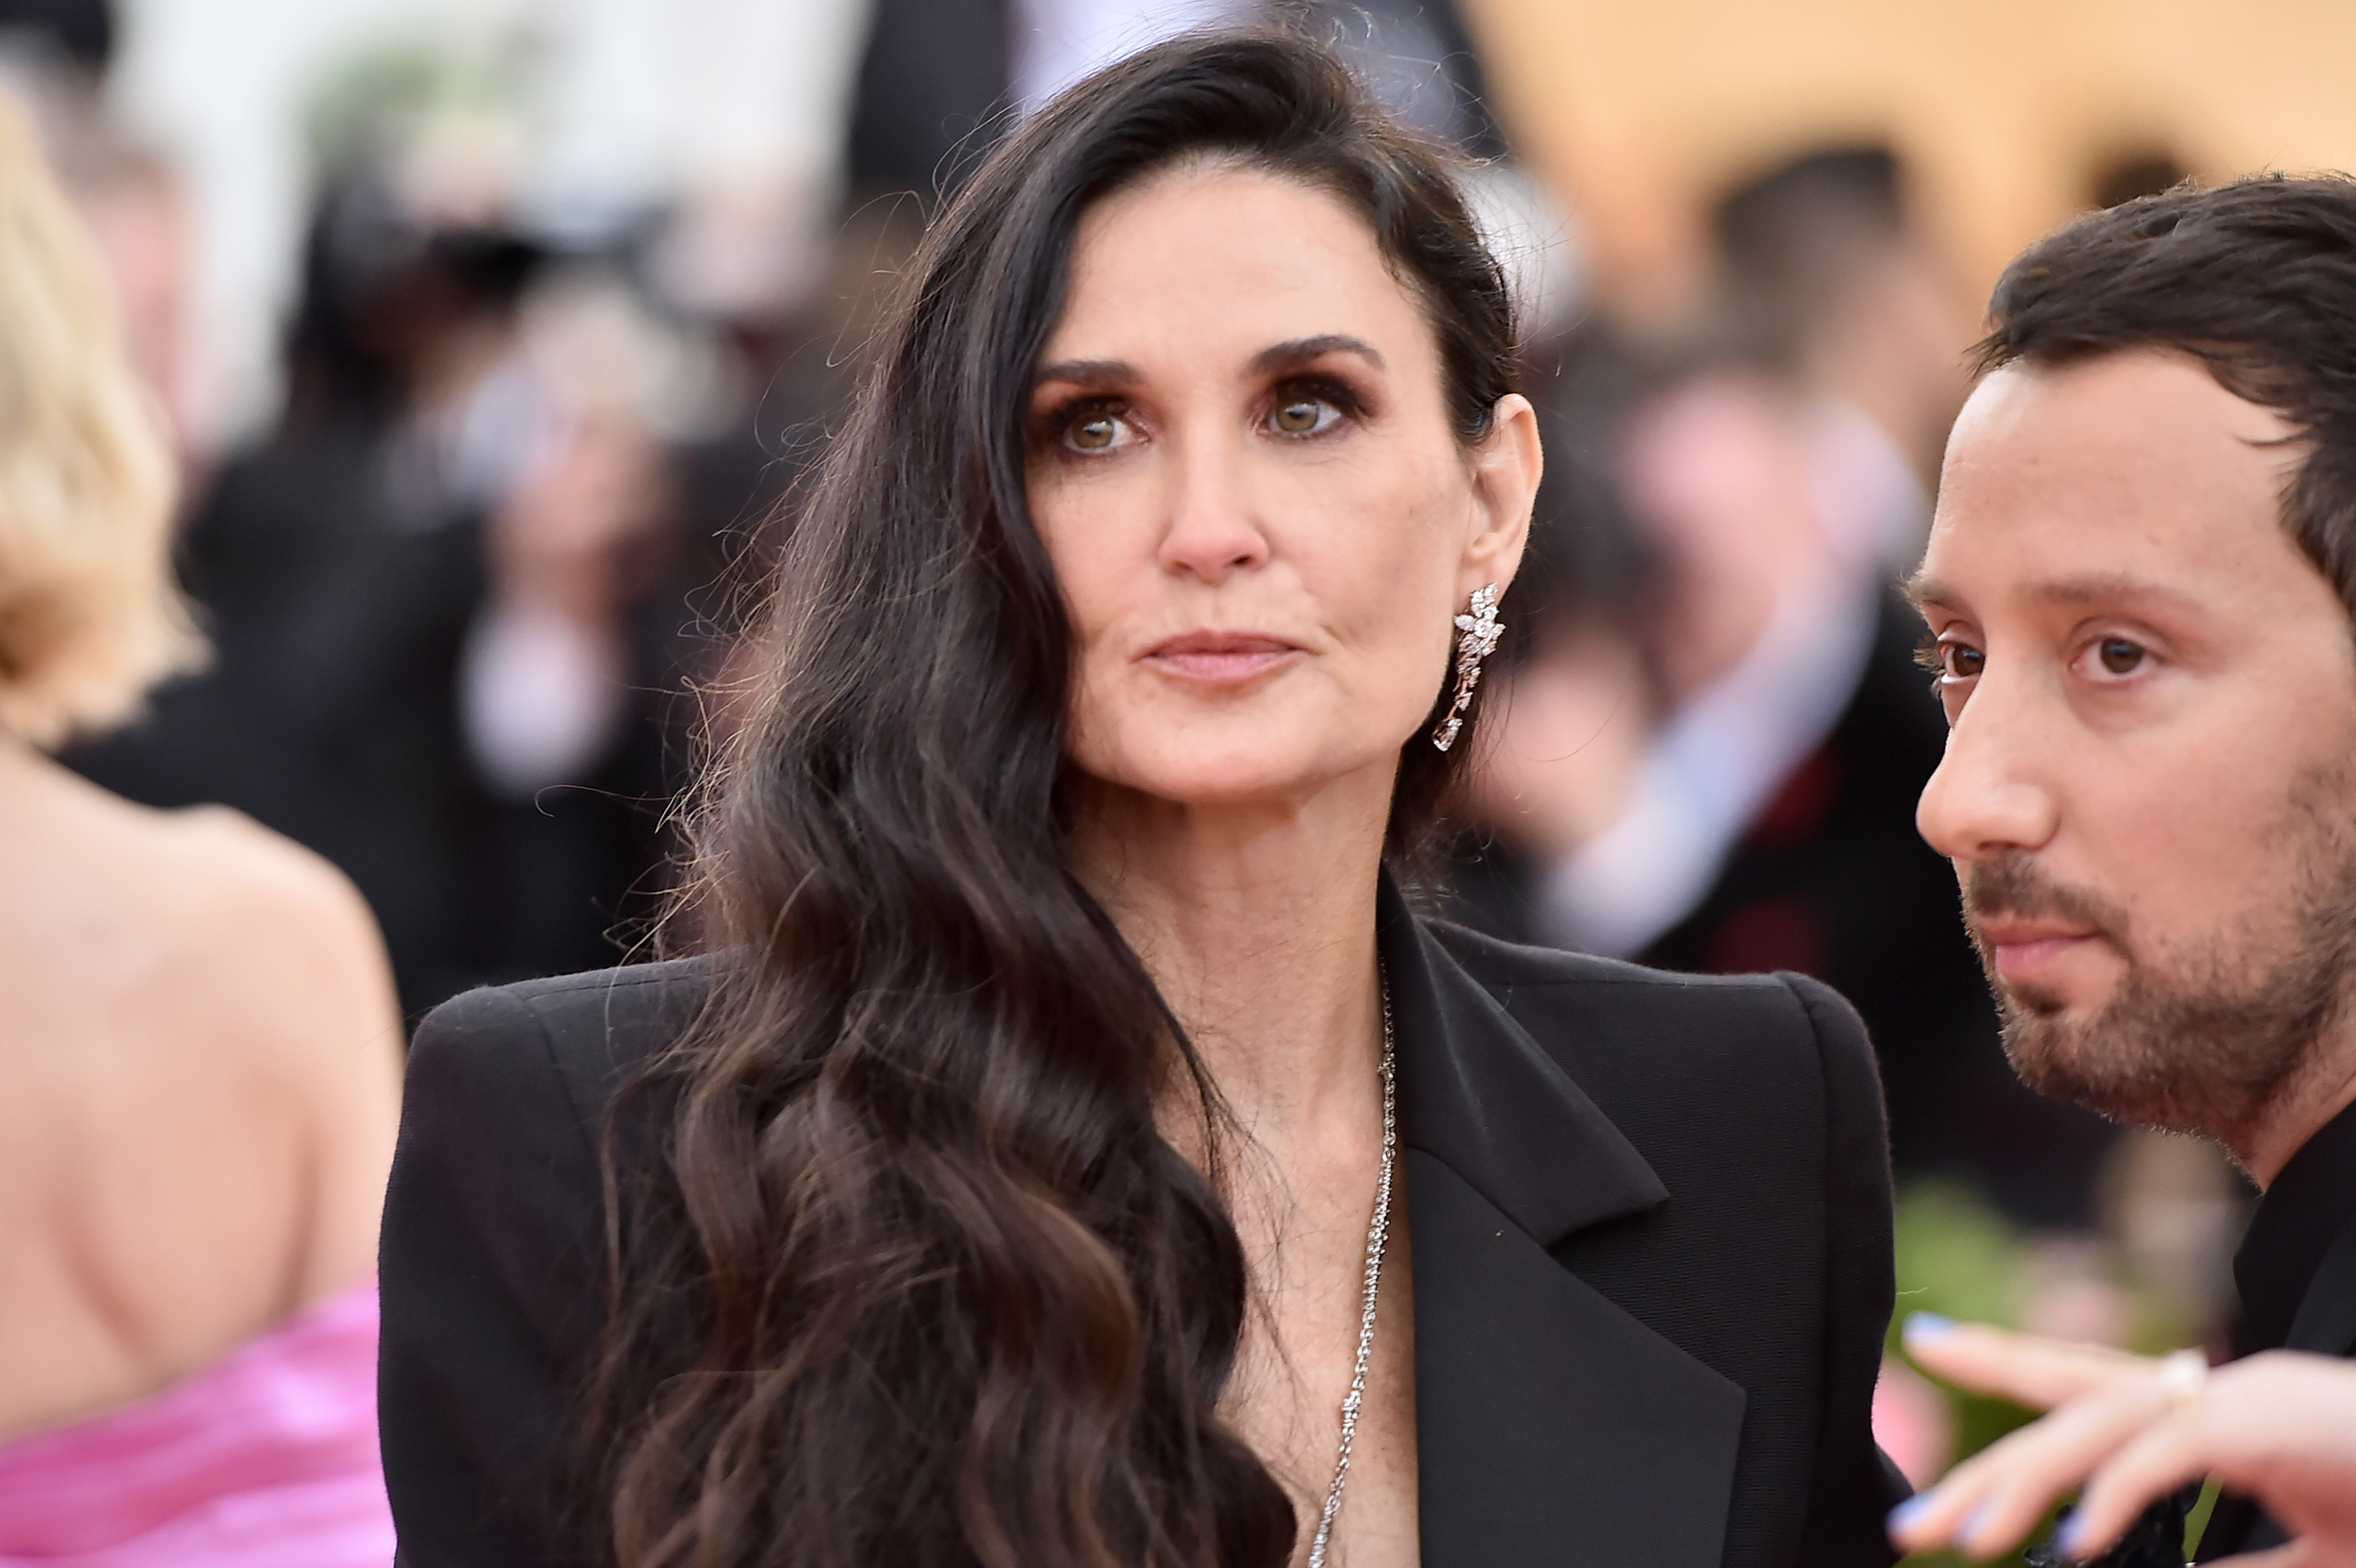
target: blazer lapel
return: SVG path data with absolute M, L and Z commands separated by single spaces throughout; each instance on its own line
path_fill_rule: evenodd
M 1708 1568 L 1718 1563 L 1746 1396 L 1740 1388 L 1640 1323 L 1555 1260 L 1547 1249 L 1582 1228 L 1644 1212 L 1670 1199 L 1650 1167 L 1569 1077 L 1415 922 L 1387 877 L 1383 893 L 1382 944 L 1398 1038 L 1399 1111 L 1413 1273 L 1422 1560 L 1427 1568 L 1492 1568 L 1590 1563 L 1615 1568 Z

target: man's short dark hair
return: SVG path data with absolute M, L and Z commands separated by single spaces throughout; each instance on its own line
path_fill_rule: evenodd
M 2296 177 L 2271 174 L 2207 189 L 2182 187 L 2083 217 L 2039 240 L 2012 262 L 1997 285 L 1990 307 L 1991 332 L 1973 351 L 1981 372 L 2017 361 L 2057 367 L 2115 352 L 2144 348 L 2175 349 L 2201 359 L 2227 390 L 2280 413 L 2300 430 L 2309 448 L 2281 499 L 2283 518 L 2294 539 L 2356 614 L 2356 179 L 2338 175 Z

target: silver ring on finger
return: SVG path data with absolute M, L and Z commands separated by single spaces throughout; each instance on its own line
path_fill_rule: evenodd
M 2175 1350 L 2159 1360 L 2157 1370 L 2159 1386 L 2172 1411 L 2181 1411 L 2196 1403 L 2203 1392 L 2210 1370 L 2206 1356 L 2196 1348 Z

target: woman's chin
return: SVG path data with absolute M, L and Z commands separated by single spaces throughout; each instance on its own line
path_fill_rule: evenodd
M 1189 811 L 1296 810 L 1356 776 L 1374 771 L 1387 790 L 1394 751 L 1376 758 L 1303 755 L 1299 748 L 1237 747 L 1174 748 L 1162 755 L 1126 759 L 1121 766 L 1086 770 L 1122 792 Z

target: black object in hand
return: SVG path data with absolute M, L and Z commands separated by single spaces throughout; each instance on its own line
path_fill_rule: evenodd
M 2109 1552 L 2084 1563 L 2065 1556 L 2051 1544 L 2031 1548 L 2023 1557 L 2029 1568 L 2185 1568 L 2183 1548 L 2188 1509 L 2181 1493 L 2164 1498 L 2145 1510 Z M 2061 1518 L 2065 1523 L 2073 1509 L 2064 1511 Z

